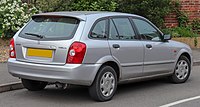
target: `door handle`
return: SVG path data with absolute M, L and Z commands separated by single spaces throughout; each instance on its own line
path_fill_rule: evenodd
M 150 49 L 151 47 L 152 49 L 152 45 L 150 44 L 146 44 L 146 47 Z
M 120 46 L 119 44 L 114 44 L 112 45 L 114 49 L 115 47 L 116 49 L 121 47 Z

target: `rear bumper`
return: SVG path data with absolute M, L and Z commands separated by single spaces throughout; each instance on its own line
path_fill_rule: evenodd
M 12 75 L 16 77 L 27 79 L 42 81 L 53 82 L 58 82 L 72 84 L 83 85 L 90 86 L 92 83 L 101 64 L 67 64 L 62 66 L 58 65 L 49 65 L 30 63 L 18 61 L 16 59 L 10 58 L 8 61 L 8 72 Z

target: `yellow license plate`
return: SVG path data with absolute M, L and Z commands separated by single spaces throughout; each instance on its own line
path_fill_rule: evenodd
M 27 52 L 27 56 L 41 57 L 50 58 L 52 58 L 52 55 L 53 51 L 52 50 L 44 49 L 38 49 L 32 48 L 28 48 Z

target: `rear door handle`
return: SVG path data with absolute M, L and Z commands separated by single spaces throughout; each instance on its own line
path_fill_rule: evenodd
M 151 44 L 146 44 L 146 48 L 150 48 L 148 49 L 152 48 L 152 45 Z
M 121 47 L 120 46 L 119 44 L 114 44 L 112 45 L 114 49 L 115 47 L 116 49 Z

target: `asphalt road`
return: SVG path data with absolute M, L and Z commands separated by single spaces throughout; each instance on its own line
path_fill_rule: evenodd
M 192 74 L 190 78 L 186 83 L 182 84 L 174 84 L 170 83 L 167 79 L 158 79 L 149 81 L 127 84 L 119 86 L 116 94 L 112 100 L 107 102 L 96 102 L 90 99 L 87 88 L 83 87 L 73 87 L 66 90 L 59 90 L 52 87 L 47 87 L 45 90 L 37 92 L 30 92 L 25 89 L 8 92 L 2 93 L 0 95 L 0 107 L 157 107 L 165 105 L 174 102 L 175 105 L 172 107 L 199 107 L 200 101 L 200 97 L 189 101 L 185 100 L 187 102 L 182 102 L 179 100 L 196 97 L 200 95 L 200 66 L 194 66 Z M 175 102 L 177 101 L 180 101 L 179 103 Z

